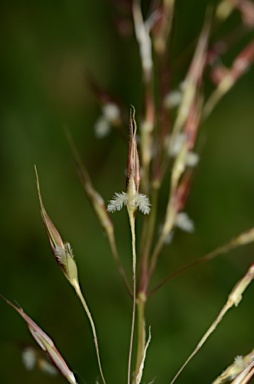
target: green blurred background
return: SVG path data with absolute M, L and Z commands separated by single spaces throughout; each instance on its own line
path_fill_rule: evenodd
M 1 245 L 0 292 L 12 301 L 16 300 L 22 307 L 52 338 L 72 369 L 77 372 L 78 382 L 94 383 L 99 377 L 89 324 L 75 295 L 52 256 L 40 216 L 33 165 L 37 165 L 45 205 L 52 219 L 64 238 L 72 244 L 78 265 L 82 287 L 96 321 L 105 375 L 109 383 L 126 383 L 131 310 L 131 304 L 121 283 L 111 256 L 106 239 L 83 192 L 75 172 L 70 151 L 64 135 L 64 126 L 69 128 L 96 186 L 107 202 L 115 192 L 124 190 L 127 147 L 115 132 L 101 142 L 95 138 L 93 126 L 100 113 L 100 107 L 85 81 L 84 71 L 89 71 L 99 84 L 120 100 L 127 112 L 131 102 L 135 105 L 139 116 L 141 111 L 141 74 L 138 49 L 134 36 L 124 39 L 117 34 L 114 24 L 116 12 L 112 3 L 105 1 L 11 1 L 1 3 L 0 39 L 1 43 L 0 78 L 1 90 L 0 143 L 1 169 Z M 196 226 L 195 235 L 176 232 L 173 245 L 164 248 L 154 280 L 158 281 L 181 265 L 203 255 L 254 224 L 254 72 L 252 68 L 223 100 L 203 127 L 201 160 L 196 173 L 187 209 Z M 147 324 L 152 326 L 152 340 L 147 357 L 144 382 L 168 383 L 220 310 L 233 286 L 243 275 L 253 260 L 254 245 L 249 245 L 183 275 L 168 284 L 152 297 L 147 309 Z M 250 286 L 239 308 L 232 310 L 178 380 L 179 383 L 209 383 L 239 354 L 247 354 L 253 346 L 254 287 Z M 33 342 L 22 319 L 1 301 L 0 383 L 61 383 L 64 379 L 47 377 L 38 371 L 27 372 L 22 364 L 16 340 Z M 184 1 L 177 2 L 174 38 L 174 52 L 175 56 L 195 40 L 202 26 L 207 0 Z M 120 255 L 126 268 L 130 269 L 130 239 L 126 214 L 123 210 L 113 216 Z M 187 54 L 187 60 L 176 75 L 176 83 L 182 79 L 190 58 Z M 165 207 L 167 192 L 166 187 L 160 198 L 161 218 Z M 240 22 L 239 17 L 233 17 L 225 27 L 225 32 Z

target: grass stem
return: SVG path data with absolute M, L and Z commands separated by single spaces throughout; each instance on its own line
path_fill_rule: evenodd
M 92 331 L 94 339 L 94 343 L 97 357 L 98 365 L 103 384 L 107 384 L 106 383 L 103 372 L 101 362 L 99 350 L 97 333 L 93 319 L 93 318 L 87 304 L 83 295 L 81 291 L 79 283 L 77 281 L 77 284 L 73 286 L 77 295 L 80 300 L 83 307 L 85 311 L 91 326 Z
M 132 266 L 133 288 L 133 297 L 132 318 L 131 328 L 130 341 L 129 351 L 128 364 L 128 381 L 127 379 L 128 384 L 132 383 L 131 382 L 131 366 L 133 349 L 134 331 L 135 327 L 136 305 L 136 245 L 135 224 L 135 214 L 133 210 L 128 208 L 129 222 L 130 222 L 132 241 Z

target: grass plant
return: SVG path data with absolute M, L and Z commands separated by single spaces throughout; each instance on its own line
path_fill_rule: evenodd
M 179 85 L 172 90 L 172 65 L 170 54 L 173 41 L 175 0 L 150 1 L 149 10 L 144 10 L 141 0 L 126 1 L 127 8 L 126 21 L 132 24 L 139 50 L 142 78 L 143 110 L 138 110 L 132 105 L 121 108 L 110 94 L 102 91 L 99 86 L 89 79 L 91 87 L 102 106 L 102 114 L 95 127 L 96 134 L 101 138 L 105 136 L 112 130 L 114 135 L 121 133 L 126 149 L 126 178 L 123 182 L 123 192 L 117 192 L 112 189 L 112 197 L 107 204 L 108 198 L 97 191 L 93 184 L 88 168 L 83 163 L 69 128 L 66 135 L 81 183 L 107 239 L 117 269 L 131 301 L 129 323 L 129 352 L 121 382 L 129 384 L 145 383 L 143 376 L 147 364 L 153 364 L 149 359 L 149 349 L 153 347 L 153 330 L 146 315 L 150 298 L 162 289 L 170 290 L 169 282 L 175 277 L 230 251 L 254 241 L 254 228 L 247 229 L 228 242 L 202 257 L 189 262 L 175 271 L 165 271 L 164 277 L 154 285 L 155 271 L 160 268 L 159 259 L 163 249 L 174 241 L 175 228 L 192 233 L 195 226 L 185 210 L 195 171 L 199 161 L 198 144 L 200 130 L 220 101 L 247 71 L 254 61 L 254 43 L 250 36 L 254 26 L 254 4 L 247 0 L 236 1 L 222 0 L 214 7 L 207 9 L 202 28 L 192 50 L 192 55 L 186 74 Z M 38 173 L 35 167 L 36 182 L 42 218 L 53 254 L 63 273 L 77 295 L 88 319 L 92 333 L 100 378 L 98 382 L 110 384 L 105 373 L 100 353 L 102 346 L 97 335 L 96 322 L 89 308 L 79 282 L 78 272 L 79 254 L 75 259 L 70 244 L 63 241 L 61 235 L 45 209 L 42 199 Z M 218 308 L 218 315 L 201 338 L 197 346 L 184 363 L 179 360 L 179 371 L 168 375 L 168 384 L 180 381 L 182 371 L 213 333 L 228 311 L 234 306 L 238 306 L 246 289 L 254 278 L 254 263 L 235 285 L 222 309 Z M 35 341 L 66 381 L 72 384 L 81 383 L 70 369 L 51 339 L 21 308 L 4 299 L 25 321 Z M 237 357 L 233 363 L 214 379 L 213 384 L 228 382 L 241 384 L 248 383 L 254 375 L 254 354 L 253 350 L 242 357 Z M 113 213 L 126 208 L 129 224 L 130 238 L 131 280 L 123 264 L 116 240 Z M 241 17 L 237 31 L 225 36 L 219 34 L 220 28 L 230 17 L 233 13 Z M 162 189 L 167 189 L 167 200 L 164 210 L 163 223 L 159 221 L 158 209 Z M 229 66 L 222 64 L 224 56 L 231 48 L 235 54 Z M 40 352 L 32 348 L 30 359 L 42 359 Z M 244 30 L 244 38 L 240 49 L 236 43 Z M 141 230 L 137 232 L 137 222 L 140 223 Z M 121 10 L 122 2 L 115 6 Z M 205 88 L 210 81 L 210 91 Z M 155 377 L 150 382 L 157 382 Z

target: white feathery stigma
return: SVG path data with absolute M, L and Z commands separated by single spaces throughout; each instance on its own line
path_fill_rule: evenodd
M 113 197 L 114 198 L 109 201 L 109 203 L 107 207 L 107 211 L 110 212 L 121 211 L 122 207 L 128 205 L 133 206 L 133 205 L 137 208 L 144 214 L 149 214 L 151 205 L 147 196 L 143 194 L 136 193 L 134 197 L 130 200 L 128 197 L 127 193 L 123 192 L 121 193 L 115 193 Z

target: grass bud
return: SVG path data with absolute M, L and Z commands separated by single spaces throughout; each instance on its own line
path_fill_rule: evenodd
M 59 233 L 45 210 L 41 195 L 38 174 L 35 166 L 36 180 L 38 193 L 41 210 L 42 219 L 47 232 L 51 248 L 56 260 L 60 266 L 64 274 L 71 285 L 75 287 L 79 284 L 78 281 L 78 275 L 77 268 L 73 253 L 71 247 L 69 243 L 64 243 Z

